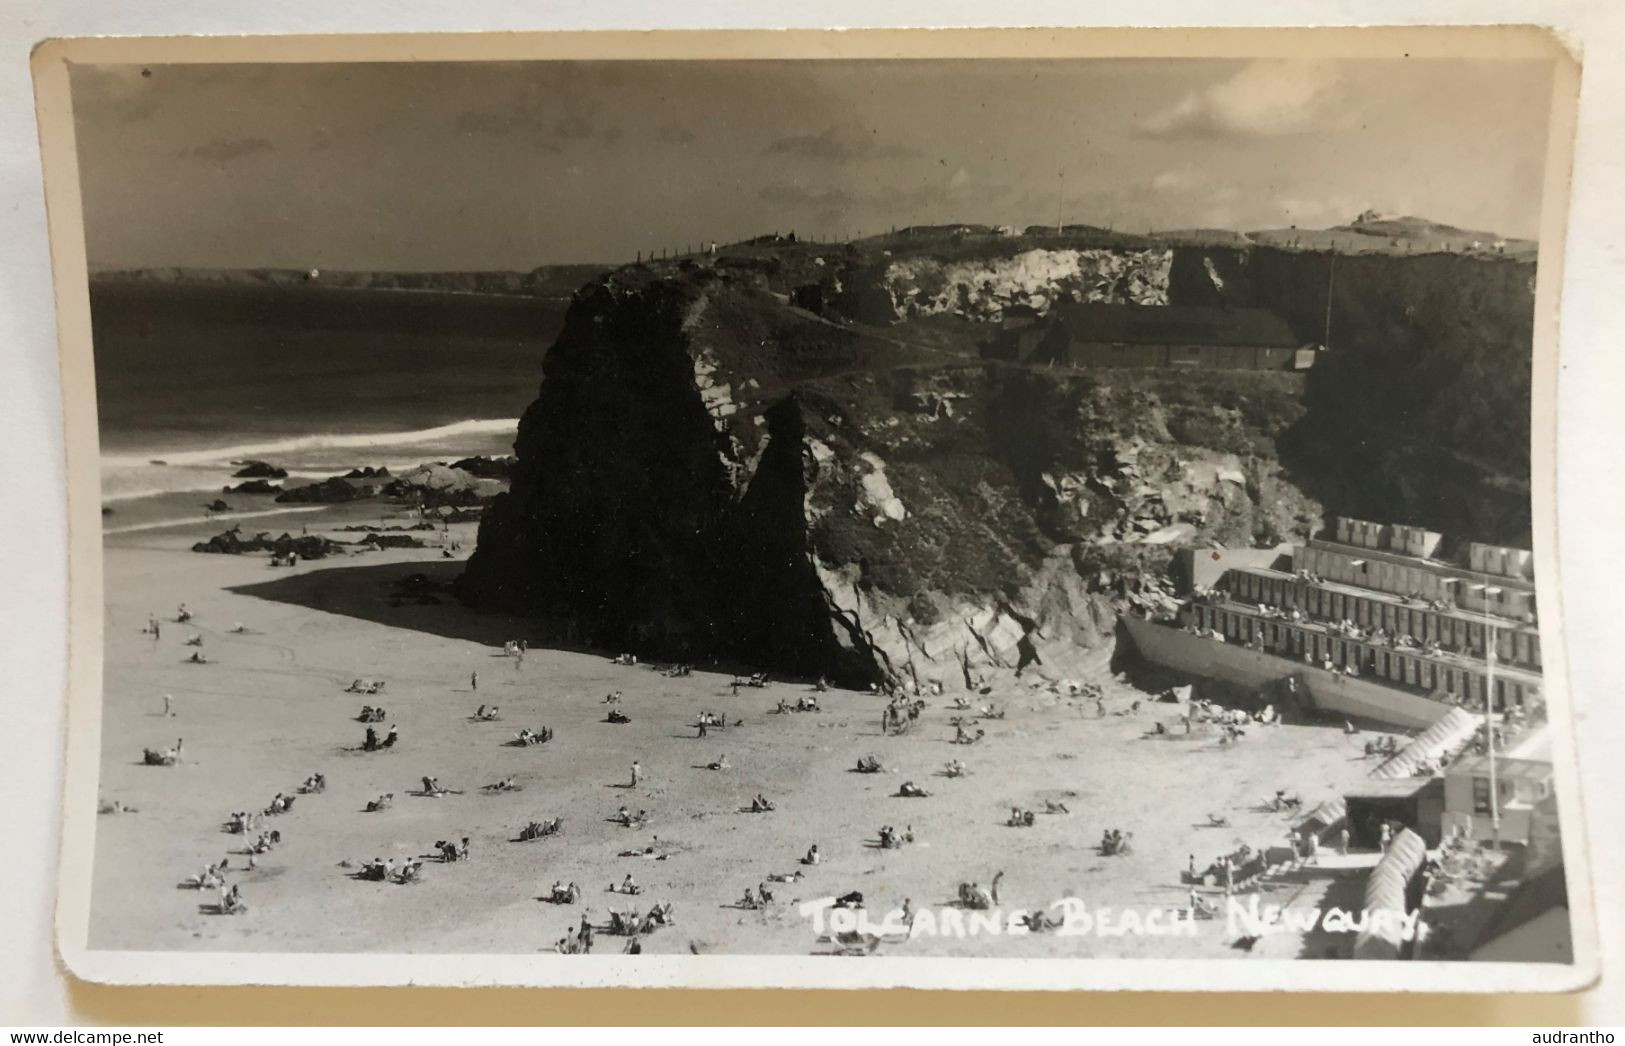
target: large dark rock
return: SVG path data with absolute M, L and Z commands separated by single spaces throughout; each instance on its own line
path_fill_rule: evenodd
M 1180 547 L 1271 545 L 1308 536 L 1330 512 L 1424 524 L 1485 540 L 1517 542 L 1528 530 L 1527 473 L 1471 451 L 1463 426 L 1489 411 L 1526 430 L 1530 266 L 1502 259 L 1365 257 L 1335 284 L 1333 349 L 1313 373 L 1031 368 L 942 351 L 936 322 L 914 334 L 907 312 L 962 307 L 965 321 L 998 315 L 987 288 L 942 286 L 944 272 L 982 270 L 959 253 L 928 288 L 898 290 L 903 271 L 869 257 L 844 270 L 834 324 L 787 305 L 769 257 L 721 268 L 627 267 L 581 289 L 543 366 L 542 390 L 519 424 L 510 491 L 491 502 L 457 595 L 472 606 L 533 615 L 565 639 L 691 661 L 710 655 L 859 682 L 887 677 L 968 681 L 998 670 L 1068 673 L 1109 658 L 1118 610 L 1163 598 L 1171 558 Z M 1293 327 L 1309 327 L 1314 306 L 1300 301 L 1329 274 L 1320 256 L 1260 248 L 1215 248 L 1189 257 L 1137 243 L 1115 260 L 1094 249 L 1055 286 L 1021 290 L 1034 299 L 1058 300 L 1084 278 L 1107 280 L 1100 294 L 1277 308 Z M 1491 387 L 1478 400 L 1454 369 L 1466 365 Z

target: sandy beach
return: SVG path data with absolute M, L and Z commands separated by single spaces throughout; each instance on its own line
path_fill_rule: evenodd
M 416 571 L 449 581 L 461 568 L 437 547 L 367 552 L 273 570 L 264 556 L 197 555 L 188 546 L 221 528 L 219 522 L 112 534 L 106 541 L 106 678 L 101 795 L 138 811 L 98 817 L 92 947 L 144 949 L 523 953 L 550 947 L 584 915 L 603 923 L 608 909 L 673 901 L 677 923 L 644 939 L 645 952 L 804 953 L 826 951 L 798 903 L 860 890 L 876 918 L 908 899 L 915 910 L 950 906 L 959 881 L 989 882 L 1003 870 L 1001 906 L 1040 908 L 1072 895 L 1095 907 L 1184 908 L 1188 891 L 1178 880 L 1189 854 L 1202 865 L 1235 846 L 1279 843 L 1292 819 L 1260 807 L 1278 787 L 1300 792 L 1308 807 L 1367 774 L 1358 739 L 1321 726 L 1254 729 L 1242 745 L 1141 739 L 1156 719 L 1175 721 L 1171 704 L 1097 718 L 1093 704 L 1011 682 L 990 696 L 1008 711 L 976 746 L 953 746 L 953 680 L 906 735 L 882 736 L 880 696 L 830 690 L 819 713 L 774 713 L 812 689 L 802 681 L 731 691 L 731 673 L 701 670 L 677 679 L 591 653 L 531 648 L 522 661 L 502 656 L 501 642 L 528 636 L 525 622 L 471 613 L 455 603 L 392 606 L 395 582 Z M 1187 936 L 924 936 L 886 947 L 898 954 L 1240 956 L 1220 919 Z M 230 811 L 261 809 L 317 771 L 329 785 L 268 822 L 284 841 L 247 870 L 246 838 L 222 830 Z M 1363 875 L 1318 868 L 1272 883 L 1268 902 L 1354 904 Z M 467 835 L 471 861 L 425 864 L 420 884 L 356 881 L 350 874 L 371 857 L 408 859 Z M 176 885 L 225 855 L 250 910 L 232 918 L 202 912 L 215 897 Z M 824 860 L 759 911 L 733 907 L 747 888 L 801 867 L 797 860 L 816 842 Z M 370 506 L 258 519 L 256 529 L 336 527 L 378 515 Z M 361 753 L 363 703 L 383 704 L 402 737 L 393 751 Z M 1247 955 L 1322 955 L 1326 945 L 1288 935 L 1264 939 Z M 1005 826 L 1011 806 L 1043 809 L 1045 800 L 1064 802 L 1071 814 L 1041 814 L 1031 828 Z M 1095 847 L 1106 827 L 1134 832 L 1133 853 L 1103 858 Z M 525 843 L 511 841 L 527 821 L 563 816 L 561 835 Z M 141 765 L 142 747 L 165 748 L 184 737 L 184 760 L 174 768 Z M 1149 696 L 1113 680 L 1102 665 L 1109 714 Z M 539 899 L 556 879 L 581 884 L 581 904 L 559 907 Z M 744 722 L 699 740 L 694 725 L 703 708 Z M 917 842 L 893 851 L 877 847 L 879 826 L 913 827 Z M 553 742 L 528 749 L 506 745 L 521 727 L 554 729 Z M 425 774 L 462 793 L 436 799 L 410 795 Z M 604 696 L 618 689 L 630 724 L 606 724 Z M 388 680 L 377 698 L 343 692 L 358 676 Z M 620 805 L 651 813 L 642 830 L 611 821 Z M 486 795 L 480 788 L 511 774 L 523 791 Z M 606 892 L 630 872 L 643 891 L 634 898 Z M 938 772 L 953 757 L 968 763 L 970 775 L 950 780 Z M 207 664 L 188 664 L 190 635 L 202 635 Z M 887 773 L 852 772 L 863 754 L 879 756 Z M 500 705 L 500 722 L 471 721 L 479 703 Z M 905 779 L 931 791 L 926 799 L 895 796 Z M 393 808 L 366 814 L 368 799 L 393 791 Z M 758 792 L 776 803 L 773 813 L 747 812 Z M 163 621 L 160 640 L 142 633 L 150 613 Z M 1202 827 L 1211 811 L 1229 816 L 1230 828 Z M 667 859 L 617 857 L 651 845 Z M 638 788 L 626 788 L 634 759 L 645 769 Z M 174 623 L 180 602 L 196 615 L 189 625 Z M 448 536 L 471 548 L 472 524 Z M 725 753 L 731 769 L 706 768 Z

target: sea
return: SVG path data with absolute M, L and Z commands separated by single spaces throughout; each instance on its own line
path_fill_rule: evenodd
M 518 418 L 539 391 L 544 354 L 561 329 L 568 301 L 487 294 L 138 281 L 93 281 L 91 299 L 100 438 L 104 534 L 111 534 L 198 522 L 216 497 L 231 503 L 238 518 L 285 513 L 271 498 L 222 494 L 244 461 L 260 459 L 289 471 L 284 486 L 313 482 L 363 466 L 401 470 L 421 463 L 511 453 Z

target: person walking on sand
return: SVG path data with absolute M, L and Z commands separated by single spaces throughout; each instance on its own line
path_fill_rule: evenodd
M 471 672 L 470 683 L 472 691 L 477 691 L 478 687 L 478 675 L 476 670 L 475 672 Z
M 166 693 L 163 697 L 163 713 L 165 717 L 173 717 L 175 714 L 172 709 L 172 695 Z
M 631 780 L 630 787 L 635 788 L 640 784 L 642 776 L 642 770 L 641 765 L 638 761 L 634 761 L 631 766 Z

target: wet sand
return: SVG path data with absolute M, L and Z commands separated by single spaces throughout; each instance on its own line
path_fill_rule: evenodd
M 1215 740 L 1142 740 L 1157 718 L 1177 729 L 1176 712 L 1100 672 L 1110 712 L 1147 698 L 1138 715 L 1095 716 L 1093 705 L 1010 682 L 991 696 L 1009 711 L 977 746 L 950 745 L 954 679 L 906 735 L 881 736 L 881 698 L 863 692 L 827 692 L 822 713 L 773 714 L 811 689 L 803 682 L 730 692 L 730 674 L 700 670 L 680 679 L 592 654 L 540 648 L 524 622 L 470 612 L 456 604 L 391 606 L 393 583 L 414 571 L 451 579 L 462 567 L 434 548 L 372 552 L 273 570 L 264 556 L 196 555 L 189 544 L 223 528 L 217 523 L 112 535 L 106 541 L 106 684 L 100 797 L 138 810 L 99 818 L 90 944 L 98 949 L 533 953 L 609 909 L 673 901 L 677 923 L 642 940 L 646 953 L 802 954 L 825 951 L 797 903 L 859 890 L 876 919 L 908 898 L 916 910 L 950 905 L 961 880 L 988 882 L 1002 869 L 1002 906 L 1036 908 L 1076 895 L 1093 907 L 1184 908 L 1188 889 L 1178 881 L 1190 853 L 1202 865 L 1239 844 L 1279 844 L 1292 819 L 1260 808 L 1278 787 L 1300 792 L 1307 809 L 1367 774 L 1358 739 L 1314 725 L 1252 730 L 1238 748 L 1220 748 Z M 888 954 L 1009 956 L 1292 957 L 1325 951 L 1288 934 L 1239 952 L 1222 920 L 1198 923 L 1194 936 L 923 936 L 885 947 Z M 266 820 L 285 840 L 247 872 L 244 839 L 221 828 L 230 811 L 262 808 L 316 771 L 327 775 L 326 794 L 301 796 L 289 813 Z M 470 862 L 425 864 L 421 883 L 400 885 L 351 879 L 363 860 L 427 855 L 437 839 L 471 838 Z M 250 911 L 230 918 L 201 912 L 216 896 L 175 885 L 225 855 Z M 1330 884 L 1346 895 L 1360 869 L 1326 870 L 1275 886 L 1266 900 L 1313 906 Z M 776 884 L 774 904 L 756 912 L 731 906 L 772 873 L 791 873 L 814 842 L 824 857 L 799 883 Z M 324 513 L 258 520 L 254 529 L 310 529 L 378 518 L 374 506 L 337 506 Z M 362 704 L 384 704 L 402 739 L 393 751 L 362 753 Z M 1070 815 L 1040 815 L 1034 828 L 1005 827 L 1011 806 L 1042 809 L 1046 798 L 1066 803 Z M 1134 832 L 1134 853 L 1103 858 L 1094 847 L 1110 826 Z M 184 762 L 169 768 L 141 766 L 142 747 L 165 748 L 184 737 Z M 561 835 L 525 843 L 511 841 L 527 821 L 563 816 Z M 579 882 L 585 896 L 572 908 L 538 900 L 554 880 Z M 693 723 L 702 708 L 745 722 L 698 740 Z M 912 825 L 918 842 L 897 851 L 877 848 L 877 829 Z M 532 749 L 506 746 L 517 729 L 554 729 L 554 741 Z M 409 796 L 425 774 L 464 794 L 435 799 Z M 641 831 L 610 822 L 620 805 L 652 814 Z M 616 689 L 631 723 L 607 724 L 603 696 Z M 389 681 L 376 698 L 343 692 L 359 676 Z M 501 655 L 502 641 L 525 636 L 533 645 L 521 663 Z M 511 774 L 524 790 L 488 796 L 480 787 Z M 636 898 L 605 892 L 630 872 L 643 889 Z M 191 634 L 201 635 L 208 665 L 186 664 Z M 469 721 L 480 702 L 501 706 L 501 722 Z M 873 753 L 888 773 L 852 773 L 857 758 Z M 616 856 L 652 844 L 671 856 L 663 861 Z M 742 812 L 758 792 L 778 804 L 772 813 Z M 930 790 L 930 798 L 896 798 L 904 779 Z M 393 809 L 367 814 L 366 801 L 393 791 Z M 964 779 L 937 775 L 955 757 L 971 767 Z M 141 633 L 149 613 L 163 621 L 160 641 Z M 1201 828 L 1209 811 L 1229 816 L 1231 828 Z M 626 788 L 633 759 L 645 768 L 640 787 Z M 467 555 L 475 528 L 451 528 Z M 183 600 L 196 616 L 190 626 L 173 623 Z M 162 718 L 163 694 L 173 694 L 174 718 Z M 600 935 L 598 950 L 620 950 L 620 941 Z M 705 769 L 725 752 L 732 769 Z

